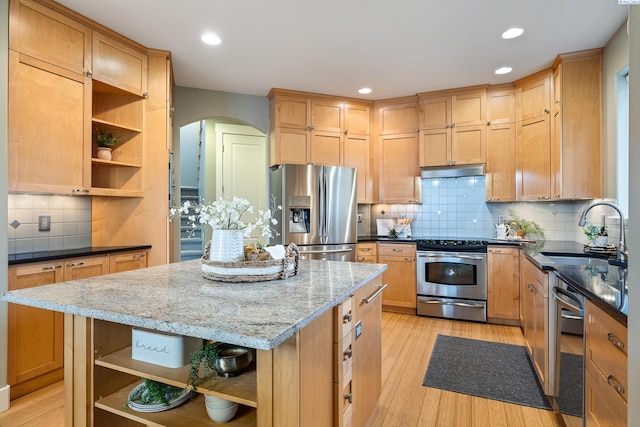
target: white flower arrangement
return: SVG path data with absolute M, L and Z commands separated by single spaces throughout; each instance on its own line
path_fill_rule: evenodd
M 231 230 L 242 230 L 245 237 L 249 237 L 252 232 L 256 229 L 260 230 L 262 237 L 273 237 L 276 232 L 271 226 L 278 224 L 277 219 L 273 217 L 273 211 L 282 209 L 280 205 L 272 210 L 257 210 L 257 217 L 255 223 L 246 223 L 242 221 L 242 217 L 246 212 L 254 213 L 254 208 L 247 199 L 235 197 L 231 200 L 220 198 L 213 202 L 204 202 L 200 204 L 194 204 L 189 201 L 185 201 L 182 206 L 170 209 L 170 218 L 174 218 L 177 215 L 184 214 L 188 215 L 188 219 L 191 224 L 192 228 L 197 228 L 197 223 L 209 225 L 212 229 Z

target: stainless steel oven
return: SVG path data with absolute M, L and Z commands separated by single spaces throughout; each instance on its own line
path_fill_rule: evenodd
M 417 280 L 417 314 L 419 315 L 486 322 L 487 286 L 487 242 L 482 240 L 417 240 L 417 264 L 416 268 Z

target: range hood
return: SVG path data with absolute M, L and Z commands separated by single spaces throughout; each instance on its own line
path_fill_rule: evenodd
M 438 178 L 452 178 L 472 176 L 481 176 L 485 175 L 485 164 L 475 164 L 473 165 L 450 166 L 434 167 L 425 167 L 421 168 L 421 179 Z

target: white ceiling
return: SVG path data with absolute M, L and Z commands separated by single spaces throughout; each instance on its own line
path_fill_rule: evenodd
M 58 0 L 64 5 L 148 47 L 172 51 L 176 86 L 182 86 L 264 96 L 274 87 L 352 97 L 382 99 L 411 95 L 421 92 L 481 84 L 499 84 L 513 81 L 551 65 L 556 54 L 604 46 L 625 21 L 628 9 L 616 0 L 306 0 L 108 0 Z M 526 29 L 524 35 L 518 39 L 502 40 L 500 34 L 513 25 Z M 203 32 L 214 32 L 223 40 L 220 46 L 206 46 L 199 41 Z M 497 76 L 492 72 L 505 64 L 514 68 L 511 74 Z M 374 88 L 370 95 L 359 95 L 356 90 L 363 86 Z

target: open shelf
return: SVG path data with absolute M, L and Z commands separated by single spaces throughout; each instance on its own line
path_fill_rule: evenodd
M 216 424 L 207 415 L 204 402 L 204 397 L 198 393 L 193 400 L 189 399 L 178 407 L 169 410 L 158 412 L 138 412 L 126 406 L 129 392 L 141 381 L 137 381 L 119 389 L 115 392 L 104 397 L 95 402 L 95 407 L 122 417 L 147 425 L 151 424 L 161 426 L 172 426 L 209 427 Z M 224 425 L 231 427 L 256 426 L 257 410 L 241 404 L 235 417 Z
M 142 166 L 139 164 L 131 163 L 115 161 L 111 160 L 105 160 L 94 158 L 92 158 L 92 163 L 95 164 L 100 164 L 106 166 L 115 166 L 128 167 L 139 168 Z
M 136 376 L 150 379 L 179 387 L 185 387 L 189 373 L 190 365 L 179 368 L 169 368 L 140 361 L 131 358 L 131 347 L 127 347 L 96 359 L 95 365 Z M 257 407 L 257 377 L 254 362 L 245 372 L 235 378 L 217 378 L 215 387 L 213 391 L 203 387 L 197 387 L 197 392 L 216 396 L 255 408 Z
M 121 130 L 135 132 L 139 133 L 142 132 L 142 129 L 123 125 L 121 124 L 110 122 L 110 121 L 93 118 L 92 121 L 94 129 L 96 127 L 107 128 L 115 130 Z

